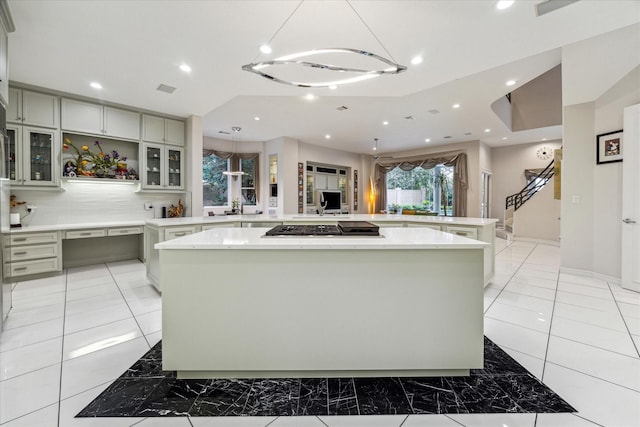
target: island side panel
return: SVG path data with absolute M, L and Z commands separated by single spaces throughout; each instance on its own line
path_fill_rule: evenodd
M 483 363 L 483 249 L 379 250 L 170 250 L 160 250 L 161 277 L 163 292 L 163 369 L 183 371 L 233 371 L 247 377 L 255 376 L 251 372 L 314 371 L 333 372 L 337 375 L 348 371 L 357 376 L 359 371 L 463 369 L 481 368 Z

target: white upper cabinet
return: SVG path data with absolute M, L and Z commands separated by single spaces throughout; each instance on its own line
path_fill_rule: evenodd
M 110 136 L 118 138 L 140 139 L 140 113 L 104 106 L 104 125 L 106 133 Z
M 94 134 L 102 134 L 103 128 L 102 124 L 103 108 L 101 105 L 63 98 L 62 101 L 62 130 L 66 130 Z
M 140 140 L 140 115 L 136 112 L 75 100 L 62 98 L 62 130 L 67 131 L 100 135 L 123 139 Z
M 144 141 L 177 145 L 183 146 L 185 141 L 185 126 L 183 121 L 165 118 L 143 114 L 142 119 L 143 139 Z
M 59 124 L 59 116 L 58 97 L 53 95 L 13 88 L 9 88 L 9 103 L 7 109 L 7 122 L 51 128 L 58 128 Z

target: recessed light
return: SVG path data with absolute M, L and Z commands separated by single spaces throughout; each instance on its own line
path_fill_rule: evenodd
M 102 89 L 103 87 L 100 83 L 96 82 L 91 82 L 90 85 L 92 88 L 97 89 Z
M 270 54 L 272 52 L 272 48 L 268 45 L 266 44 L 262 44 L 259 49 L 262 53 L 266 54 Z
M 506 140 L 509 138 L 506 137 L 502 137 L 502 140 Z
M 483 130 L 485 131 L 483 132 L 487 133 L 491 132 L 491 129 L 487 128 Z
M 422 56 L 416 56 L 411 59 L 411 64 L 416 65 L 417 65 L 423 62 L 423 60 Z
M 515 0 L 501 0 L 497 2 L 496 7 L 497 9 L 502 10 L 506 9 L 513 5 L 514 1 Z
M 431 139 L 430 138 L 426 138 L 425 141 L 427 143 L 431 142 Z
M 181 70 L 186 73 L 190 73 L 192 70 L 192 68 L 188 65 L 183 63 L 179 66 L 180 70 Z
M 507 86 L 512 86 L 516 84 L 518 82 L 515 80 L 508 80 L 506 83 Z
M 546 141 L 548 139 L 546 138 L 542 138 L 542 141 Z
M 387 121 L 383 121 L 383 123 L 381 124 L 385 125 L 385 126 L 389 124 L 389 122 Z
M 452 108 L 456 109 L 460 108 L 461 105 L 457 103 L 455 104 L 454 105 L 453 103 Z
M 316 99 L 316 96 L 315 95 L 310 93 L 305 96 L 305 99 L 311 101 Z
M 331 137 L 331 135 L 329 134 L 325 134 L 325 139 L 330 139 Z
M 331 90 L 336 90 L 338 86 L 336 85 L 330 85 L 329 88 Z
M 257 116 L 255 117 L 254 118 L 255 121 L 259 121 L 260 119 L 261 118 Z

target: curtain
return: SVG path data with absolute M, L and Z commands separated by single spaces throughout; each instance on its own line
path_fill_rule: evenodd
M 236 171 L 240 170 L 240 160 L 254 160 L 254 183 L 256 194 L 256 203 L 259 203 L 260 195 L 260 178 L 259 157 L 259 153 L 234 153 L 208 149 L 203 149 L 203 158 L 213 154 L 215 156 L 225 160 L 230 160 L 230 171 Z
M 387 202 L 386 197 L 386 177 L 387 173 L 397 167 L 405 171 L 410 171 L 417 167 L 421 167 L 425 169 L 429 169 L 441 164 L 454 168 L 454 180 L 453 184 L 454 198 L 454 207 L 453 216 L 458 217 L 462 217 L 466 216 L 467 208 L 467 191 L 468 187 L 467 164 L 467 157 L 465 153 L 441 153 L 432 155 L 437 157 L 416 158 L 406 159 L 398 159 L 377 163 L 375 166 L 374 179 L 375 191 L 378 196 L 376 200 L 375 208 L 375 212 L 378 213 L 382 210 L 386 209 Z

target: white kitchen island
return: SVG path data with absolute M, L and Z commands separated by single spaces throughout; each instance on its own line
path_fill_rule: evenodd
M 263 237 L 268 228 L 216 228 L 157 244 L 163 293 L 163 369 L 177 371 L 180 378 L 396 376 L 468 375 L 469 369 L 483 367 L 483 253 L 486 243 L 426 228 L 380 228 L 381 237 L 333 237 Z

